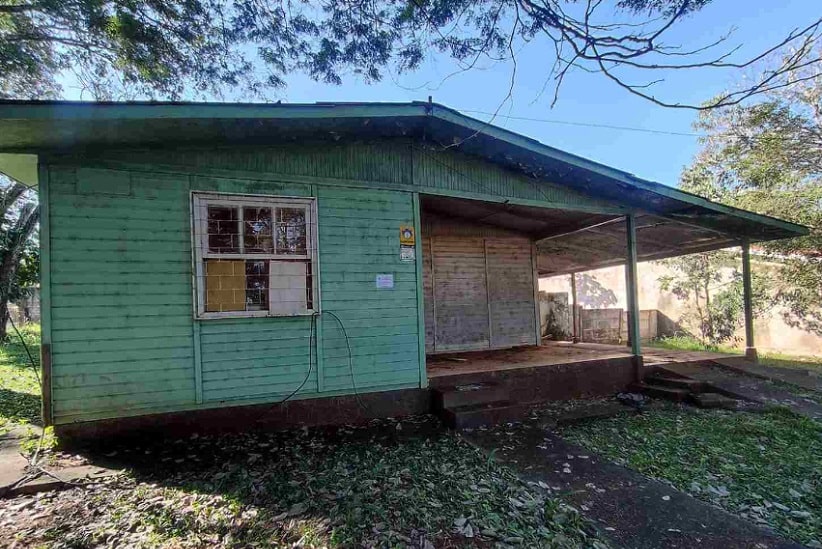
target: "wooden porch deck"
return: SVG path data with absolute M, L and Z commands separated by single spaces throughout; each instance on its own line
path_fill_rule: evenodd
M 610 359 L 630 359 L 632 355 L 626 346 L 588 343 L 552 342 L 545 342 L 540 346 L 531 346 L 497 350 L 467 352 L 428 356 L 427 361 L 427 371 L 429 380 L 446 381 L 440 378 L 520 369 L 562 365 L 571 366 L 575 363 L 584 363 L 606 361 Z M 642 347 L 645 367 L 664 364 L 693 362 L 733 357 L 738 355 L 732 355 L 699 351 L 683 351 Z

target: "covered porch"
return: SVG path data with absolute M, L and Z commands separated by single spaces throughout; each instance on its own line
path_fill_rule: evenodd
M 519 203 L 426 195 L 420 198 L 422 218 L 421 230 L 426 340 L 426 372 L 431 387 L 449 381 L 468 382 L 466 375 L 540 368 L 562 370 L 572 367 L 587 370 L 589 376 L 600 376 L 603 368 L 619 368 L 628 373 L 623 387 L 632 381 L 642 381 L 646 365 L 652 366 L 664 362 L 688 362 L 728 357 L 711 353 L 676 352 L 642 347 L 640 338 L 637 290 L 637 263 L 737 246 L 742 248 L 747 359 L 756 359 L 751 299 L 750 242 L 783 237 L 789 232 L 779 221 L 711 204 L 712 211 L 671 198 L 658 199 L 643 210 L 623 207 L 624 202 L 613 202 L 600 206 L 566 204 L 561 207 L 532 206 Z M 539 278 L 568 275 L 573 281 L 575 273 L 616 265 L 625 266 L 628 346 L 587 344 L 542 341 L 538 300 Z M 471 240 L 472 249 L 463 244 Z M 626 190 L 627 199 L 635 198 Z

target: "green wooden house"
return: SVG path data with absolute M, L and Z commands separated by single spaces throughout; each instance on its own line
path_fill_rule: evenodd
M 718 204 L 573 155 L 429 102 L 279 105 L 237 104 L 18 102 L 0 102 L 0 172 L 39 189 L 41 221 L 44 405 L 47 421 L 67 433 L 172 420 L 198 426 L 264 417 L 300 423 L 343 421 L 357 414 L 386 415 L 427 410 L 428 362 L 442 354 L 540 345 L 537 293 L 539 278 L 624 263 L 631 290 L 637 262 L 803 234 L 804 227 Z M 642 354 L 637 341 L 631 351 L 635 369 Z

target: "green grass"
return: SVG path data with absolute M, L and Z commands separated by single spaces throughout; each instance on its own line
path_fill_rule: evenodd
M 818 356 L 800 356 L 788 355 L 780 353 L 765 353 L 758 358 L 761 365 L 780 368 L 799 369 L 803 369 L 822 372 L 822 357 Z
M 707 500 L 756 523 L 770 526 L 786 536 L 805 544 L 822 543 L 822 425 L 785 409 L 775 408 L 762 413 L 750 413 L 673 408 L 665 410 L 586 423 L 566 430 L 563 435 L 571 440 L 651 477 L 666 481 L 700 499 Z
M 718 346 L 704 345 L 696 338 L 684 335 L 661 338 L 650 342 L 646 345 L 651 347 L 675 350 L 698 351 L 707 351 L 728 354 L 744 354 L 741 350 L 732 346 L 722 345 Z M 822 371 L 822 356 L 812 356 L 794 355 L 772 352 L 759 353 L 759 364 L 772 367 Z
M 133 445 L 103 451 L 131 465 L 125 475 L 88 491 L 70 490 L 52 494 L 47 504 L 37 503 L 38 524 L 30 528 L 23 505 L 6 511 L 9 542 L 24 536 L 27 543 L 76 547 L 106 546 L 223 547 L 488 547 L 515 545 L 525 547 L 604 547 L 586 532 L 580 515 L 539 487 L 522 482 L 516 475 L 456 435 L 442 431 L 432 419 L 425 419 L 423 432 L 411 434 L 412 422 L 397 424 L 386 421 L 373 428 L 332 430 L 323 429 L 184 439 L 176 443 Z
M 742 354 L 740 350 L 729 346 L 717 346 L 704 344 L 696 338 L 688 335 L 676 335 L 664 337 L 650 341 L 646 344 L 650 347 L 675 350 L 692 351 L 706 351 L 731 354 Z
M 24 424 L 28 423 L 41 424 L 41 404 L 40 389 L 35 372 L 24 349 L 15 332 L 12 329 L 9 333 L 9 340 L 0 346 L 0 435 L 16 424 Z M 35 360 L 39 362 L 40 328 L 38 324 L 29 324 L 19 328 Z

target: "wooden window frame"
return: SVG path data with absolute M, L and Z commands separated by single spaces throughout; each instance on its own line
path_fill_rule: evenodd
M 194 300 L 194 318 L 198 320 L 233 318 L 290 317 L 312 315 L 320 310 L 319 281 L 319 263 L 318 242 L 316 226 L 317 214 L 316 198 L 270 195 L 261 195 L 191 191 L 191 226 Z M 302 261 L 309 265 L 311 270 L 310 280 L 312 300 L 312 307 L 295 312 L 287 312 L 277 311 L 271 298 L 273 273 L 273 269 L 269 268 L 268 310 L 232 311 L 206 311 L 206 290 L 204 282 L 206 259 L 278 261 Z M 243 218 L 244 207 L 261 208 L 291 208 L 300 207 L 305 209 L 306 223 L 306 254 L 257 253 L 249 254 L 243 253 L 245 224 Z M 238 207 L 240 234 L 240 253 L 214 253 L 209 251 L 208 240 L 208 214 L 207 210 L 209 206 Z M 276 220 L 272 220 L 272 239 L 276 239 Z

